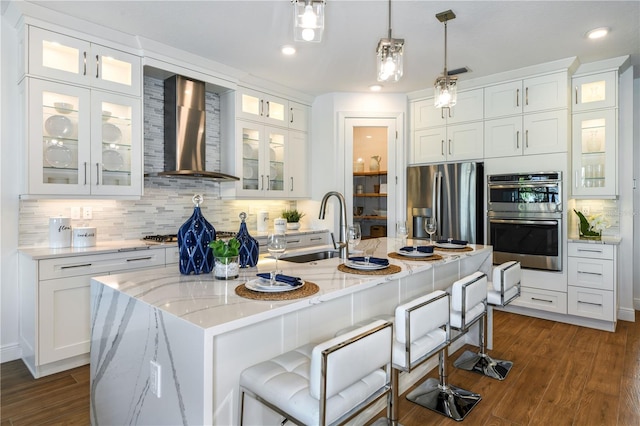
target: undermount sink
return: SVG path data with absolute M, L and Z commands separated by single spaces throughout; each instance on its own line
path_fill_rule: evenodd
M 279 258 L 282 261 L 287 261 L 297 263 L 304 263 L 332 258 L 339 257 L 339 252 L 329 250 L 325 251 L 288 256 Z

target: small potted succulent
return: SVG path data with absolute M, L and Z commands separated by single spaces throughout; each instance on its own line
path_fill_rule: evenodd
M 212 248 L 214 257 L 214 278 L 222 280 L 228 280 L 237 278 L 239 274 L 239 262 L 238 262 L 240 243 L 236 238 L 231 238 L 226 242 L 223 240 L 216 240 L 209 243 L 209 247 Z
M 292 210 L 286 210 L 282 212 L 282 216 L 287 222 L 287 230 L 296 230 L 300 228 L 300 220 L 305 214 L 294 209 Z

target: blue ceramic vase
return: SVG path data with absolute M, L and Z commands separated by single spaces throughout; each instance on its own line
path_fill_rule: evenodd
M 236 238 L 240 244 L 239 253 L 239 263 L 241 268 L 252 267 L 257 265 L 259 254 L 259 243 L 255 238 L 251 237 L 246 226 L 245 220 L 247 215 L 243 211 L 239 216 L 241 220 L 240 228 L 236 236 Z
M 194 195 L 193 200 L 195 207 L 192 216 L 179 228 L 178 235 L 178 243 L 180 259 L 179 262 L 179 269 L 181 274 L 194 274 L 209 273 L 213 270 L 214 264 L 214 258 L 212 250 L 209 246 L 210 242 L 215 240 L 216 236 L 215 228 L 206 220 L 202 214 L 199 206 L 203 199 L 202 195 Z

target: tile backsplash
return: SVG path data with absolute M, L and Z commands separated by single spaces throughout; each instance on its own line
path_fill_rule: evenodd
M 579 211 L 583 212 L 587 217 L 602 214 L 610 226 L 601 233 L 606 236 L 620 236 L 620 212 L 618 200 L 571 200 L 569 204 L 568 217 L 568 221 L 569 225 L 568 232 L 569 237 L 578 235 L 579 221 L 578 217 L 573 211 L 574 208 Z
M 201 209 L 204 216 L 218 231 L 237 231 L 240 223 L 238 215 L 243 211 L 248 214 L 247 223 L 250 232 L 256 231 L 258 211 L 268 211 L 271 218 L 279 217 L 283 209 L 295 208 L 296 202 L 275 200 L 224 200 L 220 198 L 220 185 L 230 184 L 194 178 L 144 177 L 144 195 L 138 200 L 102 200 L 98 199 L 72 200 L 20 200 L 19 246 L 48 246 L 49 217 L 60 215 L 70 217 L 72 208 L 92 207 L 92 220 L 72 219 L 72 226 L 91 226 L 97 228 L 98 241 L 112 241 L 128 239 L 137 239 L 150 234 L 175 234 L 180 226 L 190 217 L 193 211 L 192 198 L 194 194 L 203 194 L 204 200 Z M 144 84 L 144 173 L 157 172 L 164 170 L 163 80 L 145 76 Z M 220 98 L 216 93 L 206 92 L 206 147 L 207 151 L 206 170 L 220 170 Z

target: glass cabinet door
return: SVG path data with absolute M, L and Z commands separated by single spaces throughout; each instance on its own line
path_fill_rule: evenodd
M 140 104 L 138 100 L 95 91 L 92 94 L 92 124 L 91 179 L 94 186 L 92 192 L 96 194 L 127 195 L 138 195 L 141 179 L 141 154 L 140 131 L 138 120 Z
M 28 79 L 29 87 L 29 150 L 27 160 L 29 164 L 29 193 L 40 194 L 90 194 L 90 177 L 88 167 L 90 156 L 89 138 L 90 134 L 89 118 L 90 114 L 89 90 L 72 86 L 33 79 Z
M 141 96 L 141 79 L 140 72 L 141 66 L 139 57 L 123 52 L 107 48 L 96 44 L 91 44 L 91 58 L 94 64 L 92 71 L 92 86 L 124 93 L 128 93 L 135 96 Z
M 267 128 L 265 132 L 268 137 L 267 152 L 268 160 L 268 170 L 266 171 L 268 182 L 267 189 L 272 195 L 281 196 L 284 194 L 284 177 L 287 134 L 283 131 L 278 129 Z
M 85 41 L 35 27 L 29 27 L 29 73 L 46 76 L 72 82 L 87 84 L 89 80 L 88 75 L 89 60 L 88 55 L 90 44 Z
M 573 95 L 573 106 L 572 110 L 575 112 L 603 108 L 615 107 L 617 90 L 616 86 L 617 74 L 614 70 L 609 72 L 579 77 L 574 77 L 572 81 L 574 86 Z
M 261 154 L 262 126 L 248 123 L 244 123 L 238 122 L 238 134 L 242 135 L 242 159 L 238 168 L 240 171 L 240 186 L 242 191 L 247 194 L 259 195 L 266 187 L 261 159 Z
M 616 111 L 611 109 L 594 112 L 581 113 L 573 115 L 573 136 L 574 140 L 573 147 L 573 166 L 574 182 L 573 189 L 574 195 L 605 196 L 615 196 L 617 192 L 616 165 L 617 146 L 616 139 Z
M 238 91 L 237 103 L 238 101 L 237 116 L 253 120 L 258 120 L 264 123 L 286 127 L 288 118 L 287 100 L 267 95 L 259 92 L 255 92 L 247 90 Z

